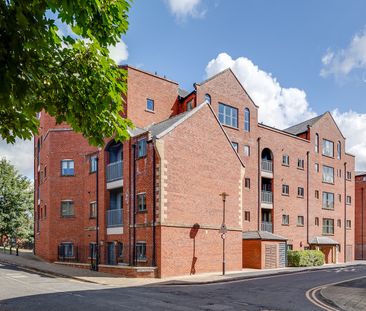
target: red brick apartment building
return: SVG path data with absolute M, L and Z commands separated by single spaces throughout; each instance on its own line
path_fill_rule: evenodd
M 222 266 L 222 241 L 220 231 L 223 220 L 223 201 L 220 193 L 230 194 L 225 200 L 226 248 L 226 270 L 239 270 L 244 267 L 267 268 L 285 266 L 286 249 L 320 249 L 325 253 L 327 262 L 342 262 L 352 260 L 354 251 L 354 192 L 354 157 L 345 152 L 345 140 L 329 112 L 283 131 L 258 123 L 258 108 L 229 68 L 204 82 L 195 84 L 191 93 L 180 89 L 178 83 L 127 65 L 128 77 L 128 92 L 126 98 L 126 116 L 133 121 L 136 127 L 130 131 L 131 139 L 121 144 L 109 138 L 103 149 L 92 148 L 82 136 L 72 131 L 66 124 L 56 125 L 53 118 L 41 112 L 39 134 L 35 140 L 35 253 L 48 261 L 68 261 L 86 268 L 96 255 L 96 201 L 98 196 L 100 270 L 128 276 L 168 276 L 220 271 Z
M 366 260 L 366 172 L 358 172 L 356 175 L 356 191 L 355 214 L 355 260 Z

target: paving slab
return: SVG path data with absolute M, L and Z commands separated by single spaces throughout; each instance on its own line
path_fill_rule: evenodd
M 34 255 L 31 251 L 20 251 L 19 256 L 11 255 L 4 253 L 0 252 L 0 262 L 16 265 L 23 268 L 28 269 L 55 276 L 71 278 L 81 281 L 105 285 L 121 287 L 125 287 L 153 285 L 201 285 L 213 283 L 230 282 L 238 280 L 277 275 L 324 269 L 343 269 L 355 265 L 366 265 L 366 261 L 357 261 L 344 264 L 339 264 L 325 265 L 318 267 L 314 267 L 298 268 L 290 267 L 275 269 L 257 270 L 259 269 L 245 269 L 238 271 L 231 271 L 223 275 L 219 272 L 184 276 L 178 277 L 171 277 L 159 279 L 149 278 L 128 278 L 117 275 L 93 271 L 86 269 L 76 268 L 47 262 Z
M 332 285 L 326 287 L 321 290 L 321 296 L 325 301 L 329 301 L 342 310 L 353 311 L 366 311 L 366 278 L 364 277 L 362 278 L 353 280 Z

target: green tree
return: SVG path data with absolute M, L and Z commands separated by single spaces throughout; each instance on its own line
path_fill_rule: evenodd
M 0 238 L 3 237 L 27 240 L 31 240 L 33 233 L 33 186 L 30 180 L 25 177 L 20 175 L 12 164 L 5 159 L 0 159 Z
M 117 140 L 124 140 L 128 138 L 127 128 L 133 124 L 121 115 L 123 111 L 123 96 L 126 92 L 126 72 L 117 66 L 109 56 L 108 47 L 119 42 L 128 29 L 128 12 L 131 0 L 0 0 L 0 137 L 13 144 L 16 138 L 29 139 L 37 132 L 39 124 L 35 114 L 43 109 L 56 119 L 57 123 L 67 122 L 74 130 L 81 133 L 94 145 L 102 145 L 105 137 L 115 136 Z M 52 15 L 56 17 L 72 29 L 76 36 L 61 35 Z

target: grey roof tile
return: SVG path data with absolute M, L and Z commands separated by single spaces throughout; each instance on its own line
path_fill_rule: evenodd
M 334 240 L 329 237 L 321 236 L 317 236 L 310 240 L 309 244 L 316 245 L 336 245 L 340 244 L 338 242 Z
M 283 131 L 291 134 L 296 135 L 306 132 L 308 130 L 308 126 L 312 126 L 321 119 L 324 115 L 324 114 L 318 116 L 300 123 L 283 130 Z
M 245 231 L 247 232 L 243 232 L 242 236 L 244 240 L 264 240 L 283 241 L 287 241 L 287 238 L 264 231 Z

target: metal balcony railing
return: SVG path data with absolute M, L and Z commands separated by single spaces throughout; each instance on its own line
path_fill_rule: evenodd
M 262 159 L 261 162 L 261 167 L 262 171 L 267 172 L 268 172 L 272 173 L 273 171 L 273 161 L 269 160 Z
M 273 230 L 273 226 L 272 222 L 262 222 L 261 225 L 261 231 L 271 232 L 272 234 Z
M 272 204 L 273 202 L 273 193 L 269 191 L 266 191 L 262 190 L 261 197 L 262 204 L 263 203 L 267 203 Z
M 122 226 L 123 222 L 123 209 L 114 209 L 112 210 L 107 210 L 106 214 L 107 222 L 107 227 L 118 227 Z
M 110 182 L 122 179 L 123 177 L 123 161 L 119 161 L 108 164 L 106 167 L 106 176 L 107 182 Z

